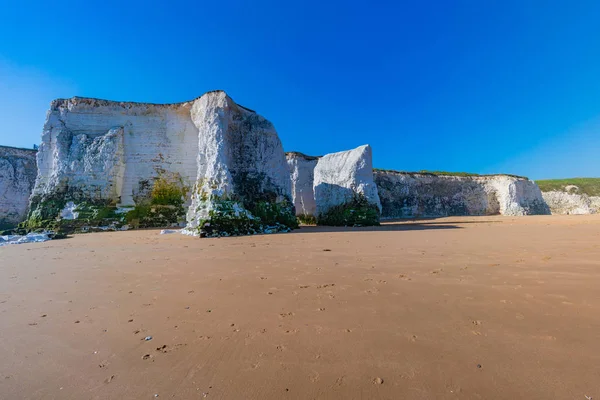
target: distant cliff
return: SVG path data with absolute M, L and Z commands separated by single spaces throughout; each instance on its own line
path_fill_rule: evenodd
M 34 186 L 37 173 L 36 162 L 36 150 L 24 149 L 10 147 L 0 146 L 0 230 L 14 227 L 25 218 L 27 212 L 29 197 Z
M 600 178 L 574 178 L 570 179 L 544 180 L 538 182 L 541 189 L 545 200 L 551 210 L 552 214 L 591 214 L 600 213 Z
M 466 174 L 455 175 L 439 173 L 416 173 L 376 170 L 374 174 L 382 207 L 382 219 L 471 215 L 507 215 L 516 216 L 520 215 L 549 214 L 549 210 L 543 198 L 540 190 L 535 183 L 525 178 L 506 175 L 479 176 Z

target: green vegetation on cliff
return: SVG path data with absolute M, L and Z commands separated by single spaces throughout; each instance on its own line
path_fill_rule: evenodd
M 178 174 L 162 173 L 152 181 L 139 182 L 141 188 L 147 187 L 147 190 L 142 190 L 143 195 L 136 197 L 136 206 L 125 206 L 117 207 L 117 200 L 90 200 L 89 195 L 70 189 L 60 193 L 34 198 L 28 218 L 19 227 L 28 231 L 39 230 L 49 230 L 69 232 L 84 232 L 95 229 L 118 229 L 127 224 L 132 228 L 157 227 L 167 227 L 183 222 L 185 217 L 184 199 L 187 195 L 188 189 Z M 61 213 L 71 201 L 74 206 L 72 210 L 72 218 L 61 218 Z
M 317 225 L 336 226 L 379 226 L 380 214 L 377 206 L 370 203 L 362 193 L 355 193 L 353 199 L 343 204 L 338 205 L 331 208 L 326 212 L 317 216 L 316 221 Z
M 577 186 L 578 190 L 571 191 L 572 193 L 581 194 L 586 194 L 589 196 L 600 196 L 600 178 L 569 178 L 567 179 L 563 179 L 541 180 L 535 181 L 540 188 L 542 192 L 557 191 L 567 191 L 566 186 Z
M 236 189 L 234 193 L 217 194 L 218 182 L 204 179 L 197 182 L 195 189 L 197 201 L 196 213 L 203 216 L 202 220 L 198 221 L 198 235 L 209 237 L 247 235 L 263 233 L 286 232 L 298 227 L 298 222 L 294 212 L 294 208 L 289 198 L 263 173 L 236 172 L 233 176 L 233 185 Z
M 155 179 L 149 197 L 138 199 L 135 207 L 125 215 L 126 222 L 134 228 L 161 227 L 169 226 L 183 222 L 185 217 L 184 199 L 186 198 L 189 190 L 184 184 L 182 179 L 179 174 L 168 174 L 164 173 Z
M 208 196 L 203 206 L 207 206 L 211 208 L 206 219 L 199 221 L 198 232 L 201 237 L 205 236 L 210 237 L 248 235 L 263 233 L 286 232 L 299 226 L 294 214 L 294 210 L 289 201 L 275 202 L 259 201 L 255 203 L 248 209 L 244 208 L 239 200 L 233 200 L 226 196 L 219 197 L 213 196 Z

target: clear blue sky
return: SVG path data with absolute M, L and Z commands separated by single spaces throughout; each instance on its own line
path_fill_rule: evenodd
M 53 98 L 83 96 L 120 100 L 166 103 L 192 99 L 209 90 L 224 89 L 239 103 L 257 111 L 274 123 L 286 149 L 316 155 L 347 149 L 366 143 L 373 145 L 375 167 L 404 170 L 440 170 L 488 173 L 502 172 L 526 175 L 534 179 L 600 175 L 600 2 L 596 0 L 560 1 L 426 1 L 394 2 L 352 1 L 181 1 L 23 2 L 0 0 L 0 144 L 29 147 L 38 141 L 48 105 Z

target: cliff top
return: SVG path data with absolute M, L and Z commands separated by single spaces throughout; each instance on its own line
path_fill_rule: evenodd
M 528 179 L 527 177 L 509 174 L 482 174 L 463 172 L 432 171 L 422 170 L 417 172 L 403 171 L 381 169 L 373 168 L 374 171 L 400 174 L 409 175 L 418 175 L 441 176 L 466 177 L 485 177 L 506 176 L 515 178 L 520 179 Z
M 600 196 L 600 178 L 569 178 L 565 179 L 541 180 L 536 181 L 542 192 L 555 191 L 561 191 L 579 194 L 586 194 L 589 196 Z
M 85 104 L 95 106 L 112 106 L 116 105 L 127 108 L 136 107 L 175 107 L 182 106 L 193 103 L 195 101 L 208 94 L 215 93 L 223 93 L 230 98 L 224 90 L 212 90 L 214 91 L 209 91 L 191 100 L 175 103 L 157 103 L 141 102 L 121 101 L 117 101 L 86 97 L 75 96 L 71 98 L 62 98 L 56 99 L 51 102 L 51 108 L 55 108 L 70 102 L 74 104 Z M 253 113 L 257 113 L 255 111 L 239 104 L 234 101 L 235 104 L 244 109 Z
M 286 152 L 286 157 L 292 156 L 297 157 L 301 157 L 307 160 L 317 160 L 321 158 L 323 156 L 311 156 L 298 152 L 293 151 L 291 152 Z
M 22 148 L 7 146 L 0 145 L 0 156 L 15 156 L 28 157 L 35 158 L 37 151 L 36 149 L 32 149 Z

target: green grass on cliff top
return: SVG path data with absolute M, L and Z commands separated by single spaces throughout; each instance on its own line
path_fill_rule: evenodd
M 567 179 L 539 180 L 535 181 L 543 192 L 552 191 L 565 191 L 565 187 L 571 185 L 576 185 L 579 189 L 578 194 L 586 194 L 590 196 L 600 196 L 600 178 L 569 178 Z

